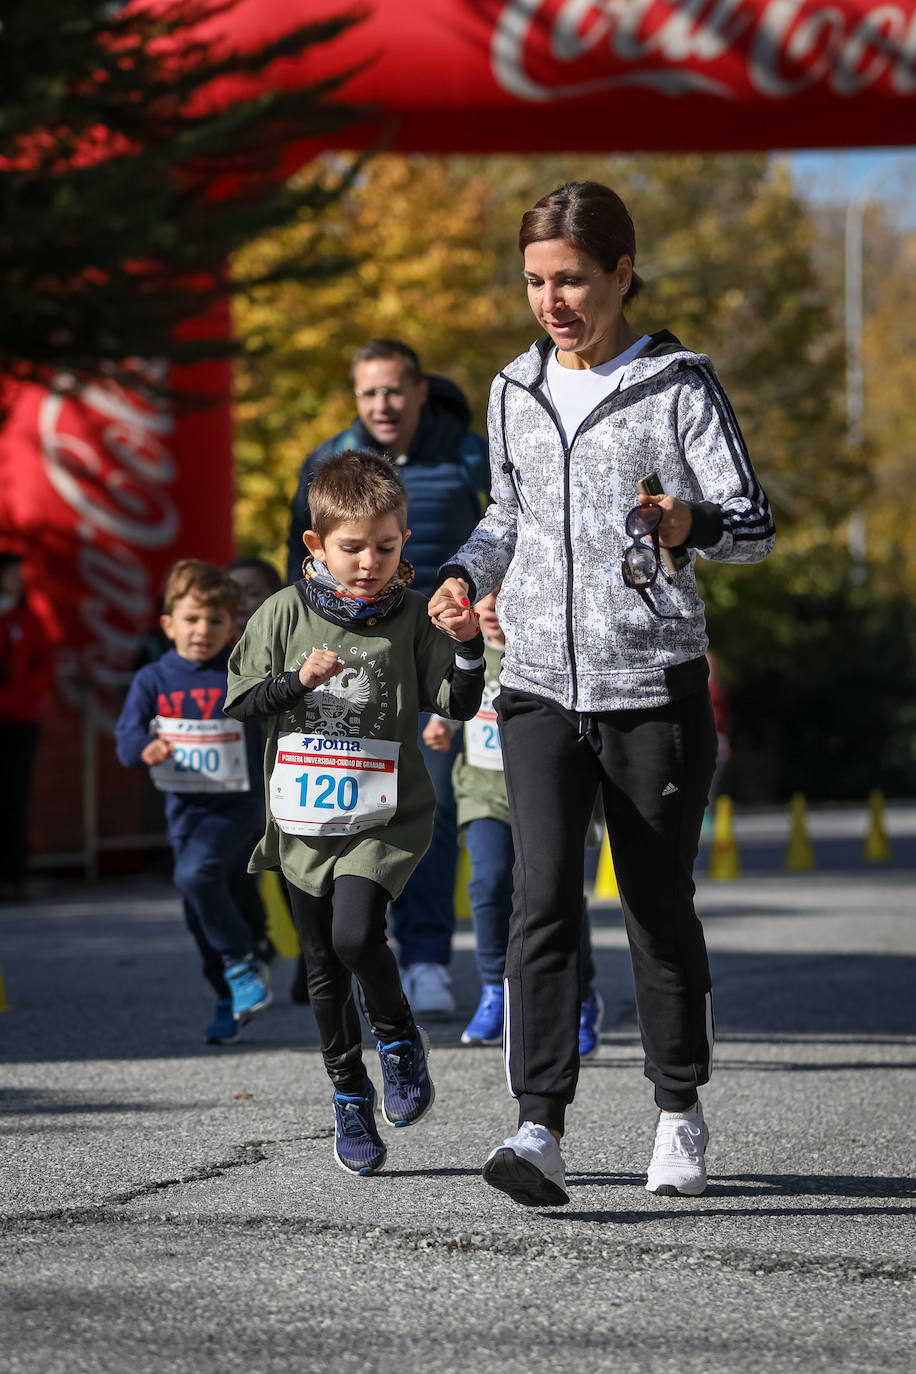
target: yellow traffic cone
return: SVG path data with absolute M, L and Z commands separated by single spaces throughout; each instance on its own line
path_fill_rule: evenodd
M 864 857 L 867 863 L 889 862 L 891 855 L 889 841 L 884 827 L 883 818 L 884 797 L 882 791 L 874 790 L 869 794 L 870 820 L 864 847 Z
M 805 797 L 800 792 L 791 797 L 791 826 L 784 864 L 785 871 L 809 871 L 815 868 L 815 857 L 807 826 Z
M 454 907 L 456 918 L 460 920 L 471 920 L 472 913 L 468 887 L 472 874 L 472 866 L 469 852 L 465 844 L 461 843 L 458 848 L 458 855 L 454 894 Z
M 735 880 L 741 876 L 741 860 L 734 833 L 732 799 L 721 794 L 716 800 L 713 839 L 710 858 L 709 876 L 717 881 Z
M 593 896 L 595 900 L 619 900 L 619 890 L 613 863 L 610 842 L 606 828 L 600 851 Z
M 0 968 L 0 1012 L 4 1012 L 10 1010 L 6 996 L 2 973 L 2 968 Z
M 296 958 L 299 953 L 299 942 L 281 889 L 279 875 L 275 871 L 269 870 L 262 873 L 260 883 L 260 892 L 267 914 L 267 933 L 280 955 L 285 958 Z

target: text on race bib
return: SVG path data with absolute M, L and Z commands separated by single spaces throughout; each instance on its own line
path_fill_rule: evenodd
M 160 790 L 170 792 L 233 792 L 251 790 L 243 725 L 225 717 L 206 720 L 157 716 L 150 727 L 155 734 L 172 745 L 172 753 L 165 761 L 152 767 L 150 773 L 155 786 Z
M 298 733 L 280 736 L 269 788 L 270 810 L 280 830 L 289 834 L 329 836 L 354 833 L 387 824 L 396 813 L 399 743 L 385 740 L 341 739 Z

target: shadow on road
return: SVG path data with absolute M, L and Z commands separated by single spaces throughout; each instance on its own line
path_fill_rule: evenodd
M 0 952 L 11 1011 L 0 1019 L 3 1058 L 8 1062 L 69 1061 L 227 1055 L 243 1057 L 268 1050 L 314 1048 L 318 1040 L 311 1010 L 289 1002 L 295 962 L 279 960 L 275 966 L 275 1001 L 236 1042 L 214 1048 L 203 1043 L 203 1029 L 212 1011 L 212 995 L 201 980 L 179 914 L 158 901 L 123 912 L 110 898 L 88 917 L 84 906 L 75 917 L 48 905 L 41 913 L 12 914 L 5 924 Z M 717 1033 L 722 1042 L 805 1038 L 811 1044 L 837 1037 L 850 1040 L 904 1037 L 916 1034 L 916 957 L 897 953 L 724 952 L 711 954 Z M 624 949 L 596 948 L 597 982 L 605 1001 L 605 1044 L 597 1060 L 584 1064 L 582 1072 L 596 1072 L 635 1062 L 619 1036 L 633 1036 L 633 1049 L 639 1054 L 629 955 Z M 427 1023 L 434 1047 L 458 1048 L 460 1032 L 476 1001 L 479 986 L 471 950 L 459 950 L 452 965 L 460 1013 L 450 1021 Z M 797 1045 L 788 1045 L 784 1059 L 762 1063 L 735 1057 L 729 1068 L 792 1072 L 821 1070 L 817 1055 L 800 1056 Z M 858 1053 L 828 1067 L 868 1070 L 873 1058 Z M 759 908 L 758 915 L 785 916 L 784 909 Z M 599 924 L 614 923 L 602 914 Z

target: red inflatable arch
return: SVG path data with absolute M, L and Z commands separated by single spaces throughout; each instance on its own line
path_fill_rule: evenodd
M 735 150 L 904 144 L 916 142 L 916 4 L 909 0 L 651 0 L 367 0 L 368 18 L 306 63 L 309 77 L 367 63 L 347 86 L 347 99 L 374 102 L 395 122 L 394 145 L 399 150 L 438 153 Z M 321 18 L 340 10 L 331 0 L 245 0 L 225 21 L 240 47 L 253 46 L 307 16 Z M 277 79 L 295 85 L 303 71 L 288 63 Z

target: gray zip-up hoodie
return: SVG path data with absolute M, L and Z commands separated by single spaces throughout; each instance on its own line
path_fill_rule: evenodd
M 463 569 L 477 598 L 500 586 L 498 612 L 507 640 L 501 677 L 504 686 L 547 697 L 582 714 L 663 704 L 687 694 L 707 680 L 704 606 L 697 592 L 693 568 L 696 554 L 722 562 L 758 562 L 771 551 L 775 534 L 767 500 L 753 470 L 736 418 L 708 357 L 686 350 L 673 335 L 663 330 L 626 367 L 620 387 L 594 409 L 565 446 L 555 414 L 541 388 L 551 340 L 543 338 L 498 374 L 491 389 L 488 416 L 493 502 L 471 536 L 441 572 L 446 576 Z M 622 579 L 626 514 L 637 502 L 637 480 L 656 471 L 663 489 L 693 506 L 689 563 L 668 583 L 660 573 L 649 594 L 662 619 Z

